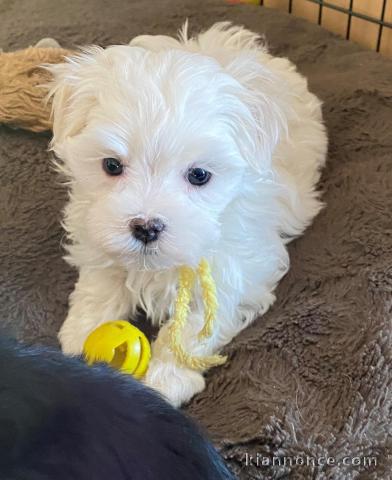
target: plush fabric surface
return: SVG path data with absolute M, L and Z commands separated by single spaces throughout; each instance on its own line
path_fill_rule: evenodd
M 0 123 L 37 132 L 47 131 L 52 127 L 50 119 L 51 101 L 44 102 L 48 90 L 42 86 L 50 80 L 50 73 L 39 67 L 45 63 L 58 63 L 64 61 L 64 56 L 72 52 L 59 48 L 40 48 L 30 47 L 25 49 L 5 53 L 0 51 Z
M 226 5 L 221 0 L 157 0 L 153 1 L 89 0 L 0 0 L 0 46 L 5 50 L 27 47 L 43 37 L 54 36 L 65 49 L 94 42 L 103 45 L 128 42 L 132 36 L 142 33 L 173 33 L 187 16 L 192 30 L 209 26 L 213 21 L 231 20 L 266 34 L 273 52 L 289 57 L 309 79 L 310 88 L 324 100 L 324 114 L 330 137 L 329 159 L 321 183 L 326 207 L 303 237 L 290 245 L 292 268 L 278 288 L 278 299 L 273 308 L 238 337 L 226 350 L 230 357 L 226 366 L 209 371 L 206 390 L 195 398 L 186 410 L 206 428 L 239 478 L 344 479 L 389 479 L 391 474 L 391 379 L 392 244 L 391 240 L 392 182 L 392 64 L 375 53 L 366 51 L 300 19 L 259 7 Z M 20 339 L 52 344 L 67 310 L 67 298 L 77 275 L 62 261 L 60 212 L 67 195 L 50 166 L 50 155 L 46 152 L 48 136 L 1 128 L 0 133 L 0 262 L 0 321 L 13 330 Z M 377 465 L 369 469 L 356 465 L 314 466 L 306 457 L 334 457 L 334 462 L 357 463 L 366 455 L 376 457 Z M 270 467 L 260 465 L 263 456 L 292 457 L 285 465 Z M 247 462 L 246 454 L 258 454 L 260 462 Z M 293 456 L 302 455 L 304 465 L 296 465 Z

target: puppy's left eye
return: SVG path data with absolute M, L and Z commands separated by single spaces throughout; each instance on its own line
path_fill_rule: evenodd
M 112 176 L 117 176 L 122 174 L 123 170 L 123 166 L 119 160 L 115 158 L 104 158 L 103 161 L 103 168 L 106 173 Z
M 188 170 L 187 174 L 187 178 L 189 182 L 193 185 L 197 186 L 201 186 L 207 183 L 210 179 L 212 175 L 209 171 L 205 170 L 202 168 L 192 168 Z

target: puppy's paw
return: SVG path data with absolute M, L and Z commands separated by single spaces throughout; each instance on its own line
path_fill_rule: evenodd
M 161 393 L 173 406 L 178 407 L 182 404 L 187 402 L 196 394 L 202 391 L 205 387 L 205 380 L 202 374 L 187 368 L 181 367 L 169 362 L 164 362 L 158 359 L 152 359 L 144 381 L 145 384 Z
M 62 352 L 66 355 L 71 356 L 77 356 L 82 355 L 85 338 L 84 336 L 75 334 L 75 332 L 69 332 L 60 330 L 58 337 L 61 347 Z

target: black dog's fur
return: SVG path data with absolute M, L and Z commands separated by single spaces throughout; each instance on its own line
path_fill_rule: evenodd
M 44 348 L 23 346 L 0 338 L 0 480 L 7 480 L 228 480 L 233 478 L 216 451 L 204 438 L 190 419 L 163 400 L 159 395 L 128 376 L 121 375 L 104 366 L 88 367 L 78 359 L 65 358 L 60 352 Z

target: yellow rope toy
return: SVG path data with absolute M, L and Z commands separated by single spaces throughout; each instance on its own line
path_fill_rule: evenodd
M 192 356 L 184 348 L 181 341 L 181 333 L 185 326 L 190 309 L 189 305 L 192 299 L 192 294 L 197 278 L 199 279 L 203 298 L 204 312 L 204 325 L 198 335 L 198 339 L 202 340 L 211 336 L 218 306 L 215 283 L 212 277 L 208 260 L 202 259 L 196 271 L 188 266 L 179 267 L 179 282 L 177 295 L 174 308 L 174 314 L 169 327 L 170 348 L 178 363 L 191 369 L 201 371 L 225 363 L 227 357 L 219 355 L 203 356 Z M 89 365 L 98 362 L 106 362 L 112 366 L 132 375 L 139 379 L 146 373 L 151 355 L 150 345 L 142 332 L 134 326 L 123 320 L 119 320 L 105 323 L 90 333 L 85 342 L 83 351 Z
M 210 267 L 206 259 L 202 259 L 196 271 L 190 267 L 186 266 L 179 267 L 179 284 L 173 319 L 169 327 L 170 347 L 178 362 L 183 365 L 195 370 L 204 370 L 225 363 L 227 358 L 225 356 L 215 355 L 200 357 L 190 355 L 183 347 L 181 341 L 181 333 L 185 325 L 189 311 L 189 307 L 192 297 L 192 292 L 198 275 L 202 291 L 205 316 L 205 323 L 198 335 L 199 340 L 205 339 L 211 336 L 218 306 L 215 283 L 210 272 Z

